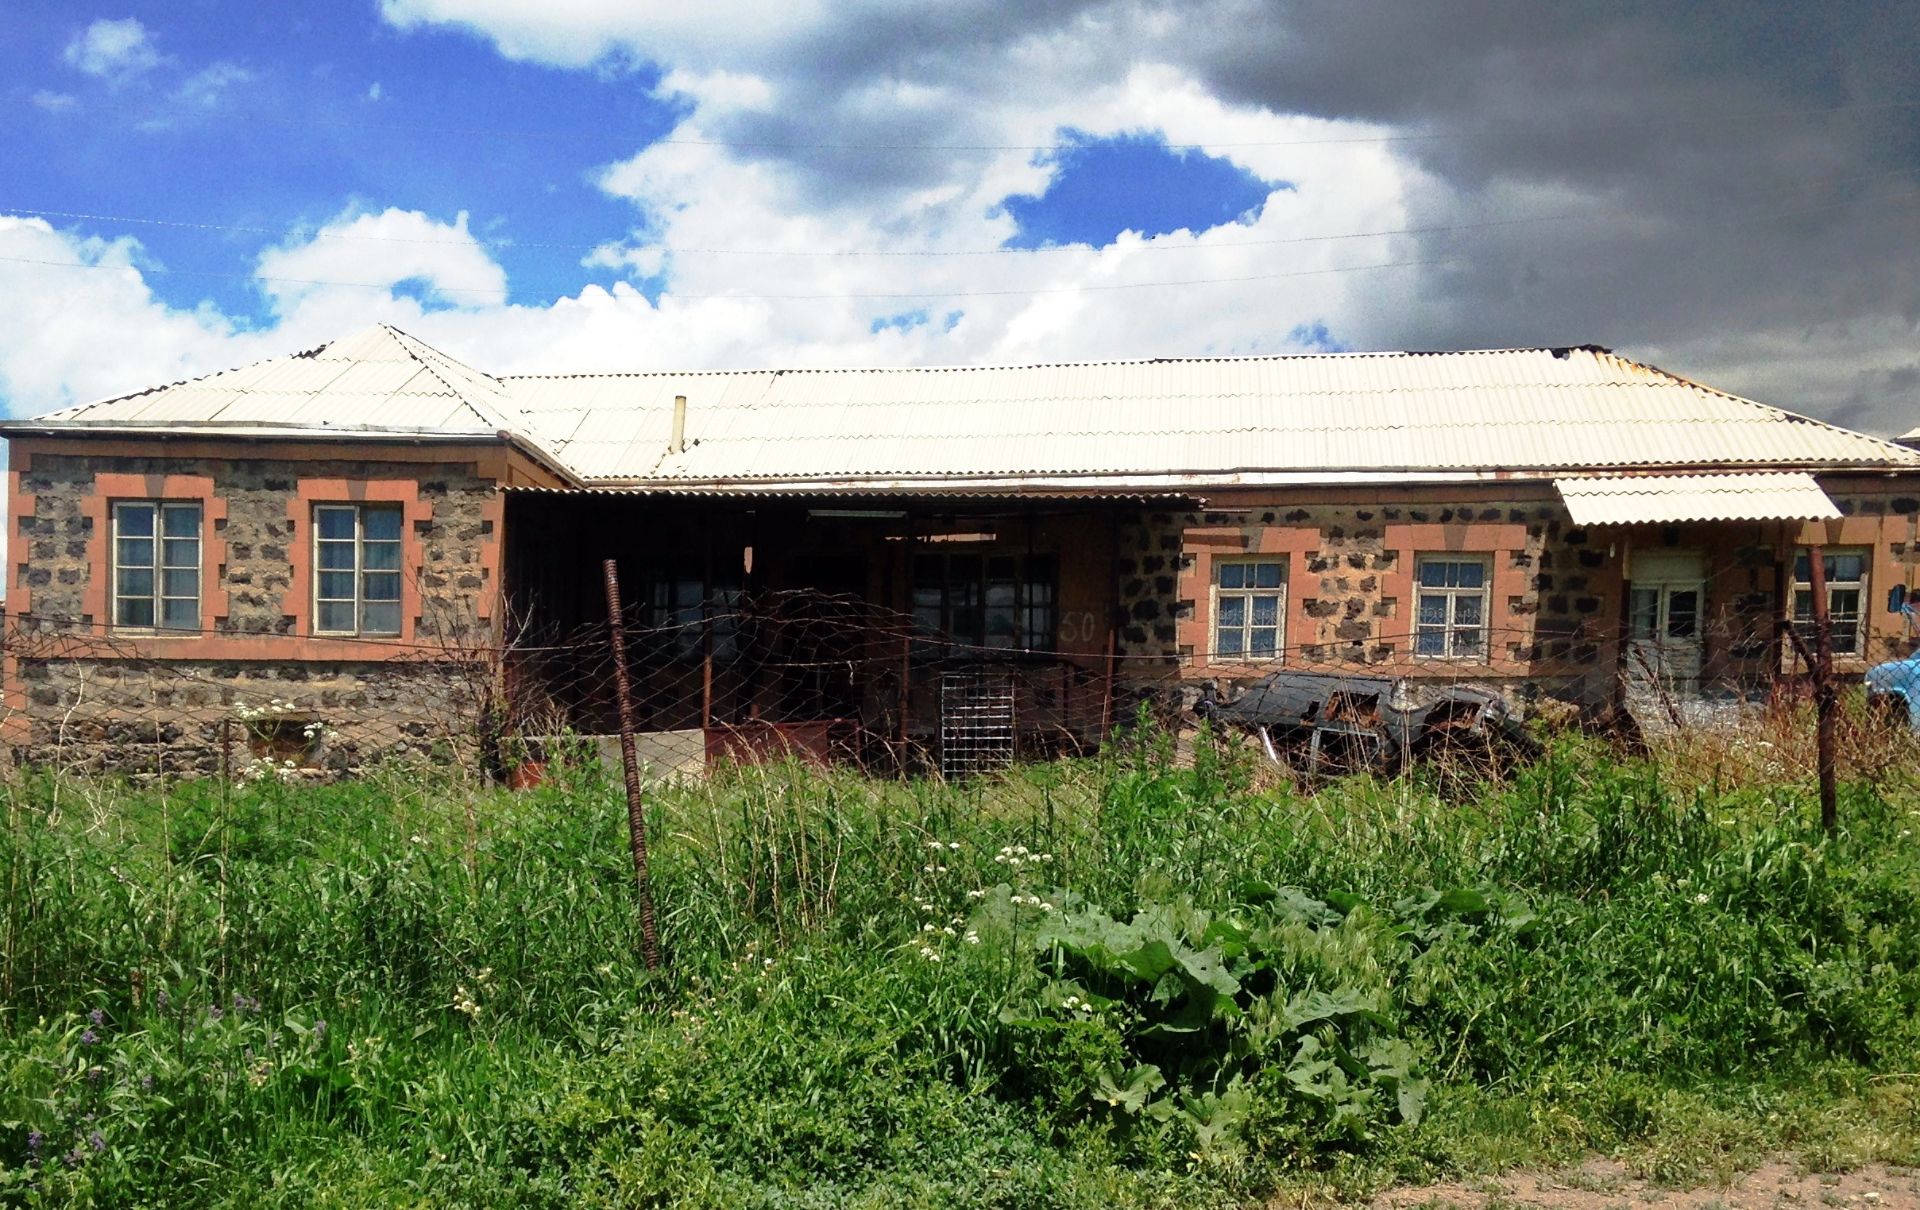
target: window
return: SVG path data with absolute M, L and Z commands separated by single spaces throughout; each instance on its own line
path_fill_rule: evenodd
M 113 623 L 118 627 L 196 630 L 200 629 L 201 572 L 201 504 L 151 501 L 120 501 L 113 505 Z
M 1415 651 L 1416 656 L 1451 659 L 1483 659 L 1487 648 L 1487 625 L 1488 561 L 1483 557 L 1423 556 L 1417 560 Z
M 315 506 L 314 521 L 316 554 L 315 633 L 392 636 L 401 634 L 401 556 L 402 512 L 398 505 L 328 505 Z
M 1862 653 L 1861 634 L 1861 606 L 1866 597 L 1868 554 L 1864 549 L 1823 550 L 1823 569 L 1826 585 L 1832 652 L 1837 655 L 1858 655 Z M 1802 549 L 1796 555 L 1794 575 L 1794 618 L 1796 626 L 1811 649 L 1813 641 L 1813 602 L 1808 551 Z
M 1057 625 L 1057 570 L 1053 555 L 1024 555 L 931 554 L 916 556 L 911 600 L 916 626 L 923 634 L 944 636 L 955 643 L 979 648 L 1048 652 L 1054 650 Z
M 1212 654 L 1219 660 L 1279 660 L 1282 648 L 1285 584 L 1285 564 L 1279 560 L 1243 561 L 1215 561 Z
M 715 586 L 710 596 L 703 578 L 698 573 L 675 574 L 666 570 L 643 581 L 644 623 L 653 633 L 647 650 L 664 658 L 681 661 L 695 661 L 705 658 L 709 616 L 711 620 L 713 656 L 720 661 L 732 660 L 737 653 L 738 612 L 742 595 L 737 587 Z

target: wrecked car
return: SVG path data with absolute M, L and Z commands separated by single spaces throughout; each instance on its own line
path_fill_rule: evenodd
M 1902 659 L 1888 661 L 1869 668 L 1864 677 L 1869 707 L 1880 716 L 1900 723 L 1920 734 L 1920 650 Z M 1902 614 L 1910 638 L 1920 624 L 1915 601 L 1910 599 L 1903 586 L 1896 586 L 1889 594 L 1888 611 Z
M 1441 762 L 1444 772 L 1482 774 L 1496 771 L 1516 759 L 1536 757 L 1541 749 L 1495 690 L 1474 685 L 1447 685 L 1417 691 L 1409 680 L 1284 670 L 1252 682 L 1224 701 L 1209 686 L 1194 711 L 1218 727 L 1238 728 L 1258 738 L 1273 764 L 1310 777 L 1362 771 L 1392 773 L 1412 763 Z

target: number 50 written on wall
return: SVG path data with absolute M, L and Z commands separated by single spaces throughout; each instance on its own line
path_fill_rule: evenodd
M 1093 611 L 1064 612 L 1059 621 L 1058 638 L 1062 646 L 1071 646 L 1095 643 L 1099 638 L 1096 619 Z

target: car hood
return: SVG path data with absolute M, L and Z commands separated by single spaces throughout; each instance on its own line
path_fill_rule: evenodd
M 1883 692 L 1896 691 L 1911 694 L 1920 689 L 1920 655 L 1905 659 L 1883 663 L 1868 670 L 1864 679 L 1870 691 Z

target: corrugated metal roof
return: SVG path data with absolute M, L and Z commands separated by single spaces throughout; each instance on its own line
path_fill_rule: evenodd
M 1728 521 L 1838 519 L 1842 514 L 1809 473 L 1754 473 L 1706 475 L 1659 475 L 1565 478 L 1554 481 L 1575 524 L 1586 525 Z
M 1920 467 L 1920 452 L 1719 392 L 1596 348 L 1311 355 L 989 367 L 805 370 L 491 377 L 382 324 L 305 354 L 53 414 L 27 423 L 40 427 L 274 427 L 323 432 L 511 433 L 585 484 L 743 489 L 749 484 L 888 485 L 994 480 L 1001 487 L 1083 479 L 1108 487 L 1223 487 L 1263 477 L 1515 473 L 1537 477 L 1584 469 Z M 668 453 L 674 399 L 688 398 L 685 450 Z
M 203 429 L 236 427 L 463 434 L 491 438 L 512 424 L 499 408 L 500 384 L 386 325 L 378 325 L 317 349 L 132 394 L 77 406 L 32 419 L 35 426 L 156 427 L 174 425 Z
M 1534 349 L 1444 354 L 1349 354 L 953 369 L 805 370 L 729 374 L 503 377 L 506 393 L 564 461 L 587 481 L 666 483 L 857 478 L 1180 474 L 1205 485 L 1242 470 L 1566 470 L 1591 467 L 1920 465 L 1912 450 L 1725 394 L 1596 349 Z M 672 456 L 667 449 L 674 395 L 688 396 L 687 450 Z

